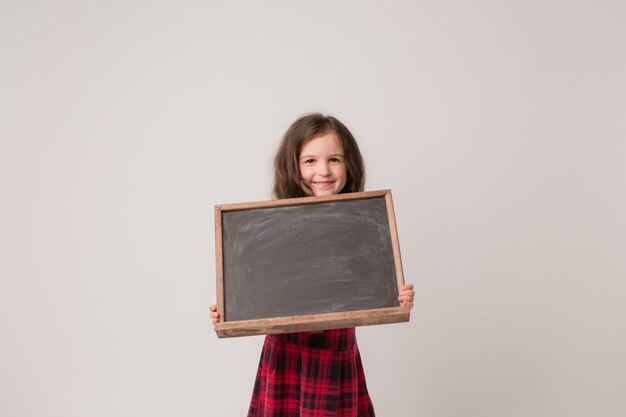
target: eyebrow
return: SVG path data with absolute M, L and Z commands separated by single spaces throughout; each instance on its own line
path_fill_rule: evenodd
M 304 155 L 300 157 L 299 160 L 313 158 L 313 159 L 317 158 L 317 155 Z M 330 158 L 335 157 L 344 157 L 344 154 L 342 153 L 338 153 L 327 156 Z

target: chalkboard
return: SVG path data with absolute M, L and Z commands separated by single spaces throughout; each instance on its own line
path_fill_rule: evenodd
M 298 331 L 310 331 L 353 326 L 408 321 L 409 309 L 401 306 L 397 299 L 403 282 L 401 260 L 390 190 L 369 192 L 216 206 L 216 241 L 218 310 L 221 320 L 216 326 L 218 337 L 226 337 Z

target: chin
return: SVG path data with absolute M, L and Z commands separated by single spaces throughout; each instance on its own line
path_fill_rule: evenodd
M 315 193 L 315 196 L 324 196 L 333 195 L 337 193 L 330 191 L 320 191 Z
M 339 193 L 339 190 L 331 189 L 322 189 L 320 190 L 314 189 L 315 196 L 323 196 L 334 195 Z

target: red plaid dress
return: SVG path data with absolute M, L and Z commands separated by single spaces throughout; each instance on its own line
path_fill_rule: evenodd
M 266 336 L 261 356 L 248 415 L 249 417 L 374 417 L 374 411 L 367 389 L 361 360 L 356 341 L 354 328 L 349 328 L 313 333 L 305 332 Z

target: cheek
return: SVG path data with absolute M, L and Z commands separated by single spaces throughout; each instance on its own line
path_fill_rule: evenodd
M 310 176 L 311 178 L 311 170 L 306 168 L 307 167 L 300 166 L 299 173 L 301 178 L 307 180 L 305 179 L 309 179 Z
M 345 165 L 340 166 L 342 167 L 338 167 L 338 169 L 336 172 L 336 176 L 343 178 L 345 180 L 347 177 L 347 171 Z
M 340 187 L 343 189 L 348 181 L 348 172 L 345 168 L 345 166 L 344 165 L 343 174 L 343 185 Z

